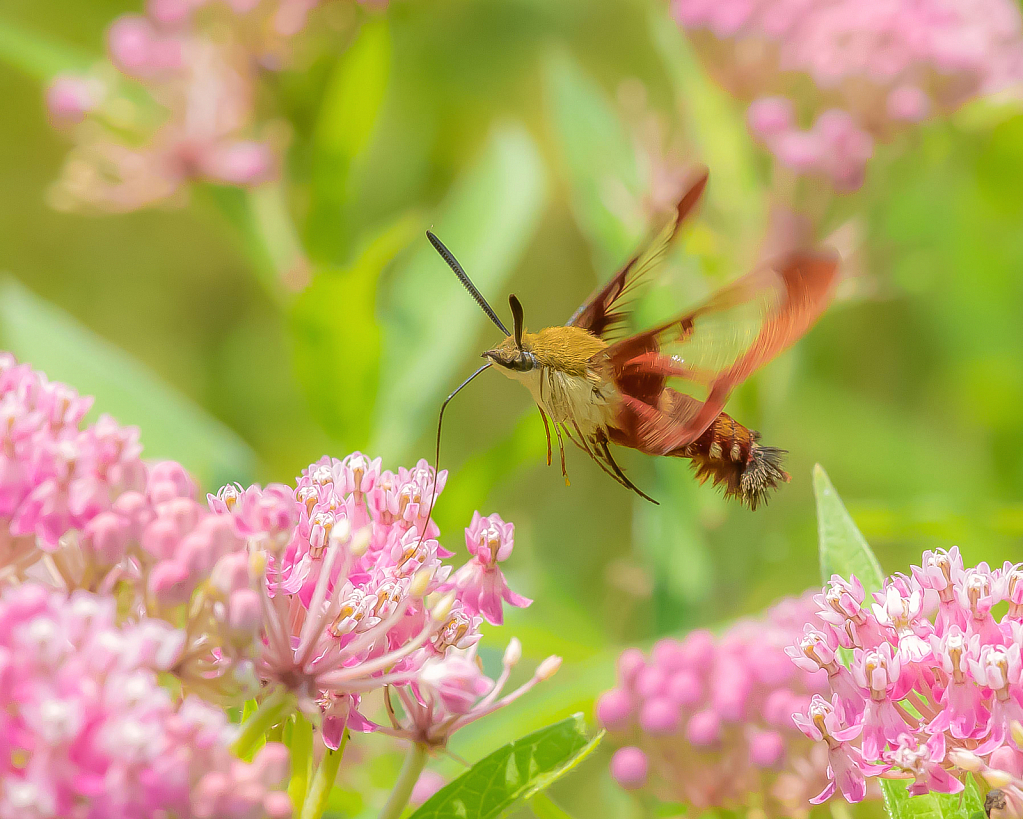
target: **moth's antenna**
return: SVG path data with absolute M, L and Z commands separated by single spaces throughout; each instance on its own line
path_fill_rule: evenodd
M 432 494 L 426 521 L 420 538 L 417 547 L 423 542 L 430 522 L 437 495 L 437 483 L 439 475 L 439 462 L 442 424 L 445 410 L 451 400 L 466 386 L 481 373 L 492 365 L 493 361 L 489 361 L 480 367 L 446 398 L 442 404 L 439 415 L 436 442 L 434 470 Z
M 513 317 L 514 336 L 516 347 L 522 351 L 522 339 L 524 315 L 522 305 L 514 294 L 509 295 L 509 301 Z
M 431 232 L 427 230 L 426 235 L 433 246 L 450 267 L 479 306 L 506 336 L 512 335 L 503 324 L 495 312 L 480 292 L 475 286 L 459 263 L 445 245 Z

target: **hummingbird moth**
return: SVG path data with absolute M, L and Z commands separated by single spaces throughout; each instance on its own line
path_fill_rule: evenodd
M 823 251 L 796 251 L 758 268 L 719 290 L 700 306 L 649 329 L 630 335 L 622 335 L 635 287 L 653 271 L 700 200 L 709 176 L 703 169 L 689 185 L 668 222 L 615 275 L 584 302 L 566 324 L 530 333 L 525 330 L 522 305 L 514 294 L 509 297 L 514 329 L 510 333 L 450 252 L 430 231 L 427 237 L 490 319 L 506 335 L 502 342 L 481 354 L 488 360 L 445 401 L 440 414 L 456 393 L 491 365 L 528 388 L 540 412 L 547 435 L 547 464 L 552 462 L 550 424 L 557 436 L 563 477 L 567 480 L 563 436 L 572 441 L 617 482 L 656 504 L 629 479 L 612 454 L 611 445 L 631 448 L 647 454 L 689 459 L 701 484 L 709 479 L 726 494 L 755 510 L 779 484 L 791 480 L 781 466 L 785 450 L 759 444 L 761 436 L 722 411 L 730 392 L 763 365 L 800 338 L 819 317 L 831 299 L 837 280 L 837 256 Z

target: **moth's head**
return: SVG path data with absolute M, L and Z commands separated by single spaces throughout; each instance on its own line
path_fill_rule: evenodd
M 506 337 L 500 344 L 482 354 L 482 357 L 488 358 L 503 368 L 517 372 L 527 372 L 535 368 L 536 360 L 532 351 L 523 346 L 523 312 L 522 307 L 516 296 L 511 295 L 509 299 L 514 321 L 514 332 Z
M 482 353 L 482 357 L 488 358 L 500 367 L 517 372 L 528 372 L 536 367 L 536 361 L 531 351 L 517 347 L 513 335 L 505 338 L 502 342 L 493 348 Z

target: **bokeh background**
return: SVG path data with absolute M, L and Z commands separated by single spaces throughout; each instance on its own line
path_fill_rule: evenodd
M 61 72 L 100 70 L 110 21 L 142 5 L 118 0 L 1 0 L 0 10 L 0 342 L 52 376 L 97 396 L 96 409 L 141 427 L 147 455 L 179 459 L 213 491 L 224 482 L 287 481 L 319 455 L 366 451 L 393 468 L 432 456 L 438 406 L 499 337 L 424 239 L 432 225 L 503 316 L 509 291 L 520 296 L 530 328 L 563 322 L 638 244 L 693 162 L 707 163 L 712 179 L 703 209 L 636 313 L 640 324 L 686 306 L 748 269 L 785 231 L 778 216 L 793 208 L 809 217 L 797 236 L 829 241 L 847 257 L 840 297 L 811 334 L 734 394 L 728 411 L 788 451 L 792 482 L 755 514 L 694 483 L 687 465 L 622 454 L 632 478 L 662 504 L 653 508 L 608 479 L 576 449 L 568 450 L 570 487 L 545 462 L 543 427 L 524 389 L 487 372 L 451 405 L 441 459 L 451 477 L 434 513 L 452 549 L 476 508 L 517 524 L 510 583 L 537 601 L 484 641 L 494 648 L 518 634 L 529 658 L 563 654 L 565 667 L 547 686 L 457 738 L 452 750 L 469 759 L 577 709 L 591 713 L 594 696 L 613 682 L 613 659 L 621 647 L 735 619 L 819 583 L 811 468 L 822 463 L 887 571 L 904 571 L 925 547 L 960 545 L 968 563 L 1023 558 L 1023 108 L 1014 94 L 971 93 L 902 127 L 875 126 L 864 176 L 839 184 L 766 150 L 748 124 L 749 95 L 737 89 L 735 60 L 683 29 L 661 0 L 397 0 L 385 8 L 328 2 L 294 41 L 282 68 L 258 73 L 253 117 L 281 160 L 280 172 L 268 183 L 240 187 L 197 180 L 145 208 L 115 208 L 70 197 L 68 151 L 91 133 L 52 127 L 45 88 Z M 591 761 L 554 791 L 576 815 L 617 818 L 649 810 L 611 784 L 602 761 Z M 371 780 L 346 783 L 337 806 L 355 816 L 391 782 L 398 757 L 369 741 Z M 810 90 L 801 109 L 827 107 Z M 448 775 L 459 766 L 442 758 L 435 767 Z

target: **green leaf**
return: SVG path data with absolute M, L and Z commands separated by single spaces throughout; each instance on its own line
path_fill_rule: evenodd
M 822 466 L 818 464 L 814 466 L 813 481 L 817 508 L 820 562 L 822 577 L 826 583 L 833 573 L 848 578 L 853 575 L 859 579 L 868 595 L 881 588 L 884 577 L 879 562 L 850 516 Z
M 179 461 L 207 487 L 216 487 L 227 481 L 249 481 L 255 472 L 256 455 L 238 435 L 158 378 L 154 373 L 53 305 L 42 300 L 11 277 L 0 278 L 0 344 L 53 379 L 66 382 L 80 392 L 96 396 L 93 414 L 109 413 L 121 423 L 140 426 L 145 459 L 171 459 Z
M 626 258 L 646 226 L 640 219 L 631 225 L 626 224 L 628 213 L 612 210 L 609 205 L 616 187 L 636 197 L 642 192 L 633 145 L 617 111 L 600 86 L 588 76 L 570 54 L 562 53 L 548 60 L 545 68 L 546 100 L 561 158 L 568 175 L 573 210 L 582 230 L 598 253 L 598 265 L 609 270 Z
M 436 793 L 413 814 L 411 819 L 494 819 L 503 815 L 520 801 L 531 797 L 549 786 L 576 766 L 595 749 L 604 733 L 588 740 L 581 713 L 528 735 L 494 752 Z
M 496 342 L 499 335 L 424 237 L 418 243 L 418 250 L 393 276 L 390 298 L 383 311 L 384 337 L 383 371 L 389 374 L 377 402 L 374 450 L 391 463 L 408 456 L 410 447 L 436 418 L 441 399 L 451 390 L 465 360 L 479 361 L 480 350 L 472 346 L 485 324 L 489 337 Z M 545 198 L 545 180 L 541 158 L 533 141 L 521 125 L 501 126 L 493 132 L 484 155 L 456 184 L 442 206 L 434 230 L 456 256 L 482 292 L 501 310 L 507 278 L 518 264 L 537 227 Z
M 290 326 L 293 338 L 296 373 L 309 401 L 313 414 L 329 433 L 348 449 L 365 448 L 369 442 L 371 410 L 377 394 L 380 372 L 381 335 L 376 316 L 376 301 L 380 274 L 418 231 L 420 224 L 417 218 L 405 217 L 386 227 L 372 239 L 349 268 L 320 271 L 292 306 Z
M 541 792 L 534 795 L 529 801 L 529 807 L 538 819 L 572 819 L 571 815 L 557 804 L 546 794 Z
M 882 779 L 881 783 L 885 808 L 891 819 L 970 819 L 979 811 L 983 816 L 983 802 L 972 776 L 966 779 L 966 790 L 959 794 L 948 794 L 932 793 L 911 797 L 906 789 L 907 780 Z
M 95 59 L 91 56 L 70 45 L 54 39 L 48 35 L 25 28 L 11 21 L 0 18 L 0 61 L 41 81 L 47 81 L 55 75 L 64 72 L 80 72 L 86 70 Z
M 315 258 L 326 261 L 340 261 L 344 256 L 347 245 L 345 233 L 350 220 L 345 218 L 350 174 L 354 163 L 366 147 L 373 133 L 387 89 L 391 62 L 391 41 L 386 17 L 378 17 L 365 23 L 353 45 L 337 60 L 322 100 L 313 138 L 313 155 L 312 194 L 307 228 L 310 251 Z

